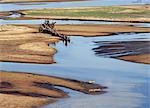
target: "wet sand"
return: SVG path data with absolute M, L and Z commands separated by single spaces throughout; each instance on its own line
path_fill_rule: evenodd
M 137 63 L 150 64 L 150 50 L 149 41 L 121 41 L 117 42 L 95 42 L 95 43 L 97 47 L 96 47 L 92 49 L 95 53 L 96 55 L 101 56 L 115 58 L 127 61 L 135 62 Z
M 33 106 L 38 107 L 45 104 L 54 102 L 59 99 L 62 98 L 68 97 L 68 93 L 56 87 L 63 87 L 78 91 L 88 94 L 99 94 L 104 93 L 103 89 L 107 88 L 105 87 L 100 85 L 77 80 L 64 78 L 52 76 L 41 75 L 28 73 L 12 72 L 5 72 L 1 71 L 0 73 L 1 77 L 0 82 L 0 96 L 1 94 L 0 102 L 1 100 L 0 105 L 4 108 L 32 108 Z M 92 90 L 99 90 L 97 91 L 90 91 Z

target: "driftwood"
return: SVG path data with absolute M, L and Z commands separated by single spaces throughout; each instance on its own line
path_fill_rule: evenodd
M 47 33 L 53 35 L 51 36 L 55 36 L 60 37 L 63 42 L 65 42 L 65 45 L 67 45 L 67 42 L 70 42 L 70 40 L 66 35 L 58 33 L 54 28 L 56 23 L 56 22 L 49 23 L 49 20 L 46 20 L 43 25 L 42 23 L 39 28 L 39 32 L 43 33 Z

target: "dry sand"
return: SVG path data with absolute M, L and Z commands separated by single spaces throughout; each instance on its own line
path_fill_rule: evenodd
M 0 61 L 22 62 L 31 63 L 47 63 L 47 64 L 51 63 L 55 63 L 53 57 L 57 50 L 47 45 L 50 43 L 53 43 L 59 41 L 59 38 L 50 36 L 49 34 L 38 33 L 38 29 L 39 25 L 1 25 L 0 32 L 0 46 L 1 50 L 0 57 Z M 144 33 L 148 33 L 150 32 L 150 28 L 142 27 L 138 27 L 126 25 L 105 24 L 97 24 L 93 25 L 83 24 L 77 24 L 75 25 L 56 25 L 55 28 L 59 33 L 62 33 L 66 35 L 73 36 L 86 36 L 84 37 L 93 36 L 107 36 L 120 33 Z
M 51 37 L 49 36 L 51 35 L 38 33 L 38 30 L 36 29 L 31 28 L 23 26 L 5 25 L 1 25 L 0 34 L 0 46 L 1 50 L 0 57 L 0 61 L 8 61 L 19 62 L 36 63 L 54 63 L 53 56 L 56 52 L 57 51 L 53 48 L 48 46 L 49 43 L 53 43 L 58 41 L 60 39 L 55 37 Z
M 74 25 L 60 25 L 56 26 L 56 30 L 57 30 L 61 33 L 68 35 L 75 36 L 106 36 L 118 33 L 128 33 L 133 32 L 137 33 L 146 32 L 150 32 L 150 28 L 138 27 L 125 25 L 106 24 L 98 24 L 92 25 L 88 24 L 90 25 L 86 24 L 78 24 Z
M 79 36 L 90 37 L 94 36 L 92 37 L 99 36 L 107 36 L 116 34 L 121 33 L 150 33 L 150 28 L 146 27 L 139 27 L 127 25 L 113 24 L 65 24 L 57 25 L 56 23 L 55 29 L 60 33 L 70 36 Z M 39 25 L 25 25 L 25 26 L 33 28 L 38 29 Z
M 150 54 L 141 54 L 137 55 L 130 55 L 118 57 L 119 59 L 133 62 L 139 63 L 150 64 Z
M 38 97 L 22 96 L 15 95 L 9 94 L 4 94 L 0 93 L 0 107 L 3 108 L 36 108 L 42 106 L 46 104 L 51 103 L 56 101 L 56 99 L 46 98 Z
M 38 107 L 42 105 L 54 102 L 59 99 L 62 98 L 68 97 L 68 93 L 67 93 L 62 90 L 57 88 L 57 86 L 63 87 L 78 91 L 88 94 L 99 93 L 104 93 L 103 89 L 107 88 L 98 84 L 92 84 L 82 81 L 75 80 L 71 79 L 63 78 L 58 77 L 41 75 L 28 73 L 10 72 L 2 72 L 4 71 L 0 72 L 0 104 L 1 108 L 33 108 L 33 106 Z M 99 91 L 97 92 L 90 92 L 91 89 L 99 89 Z

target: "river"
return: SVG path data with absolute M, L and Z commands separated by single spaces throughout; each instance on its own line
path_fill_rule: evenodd
M 103 37 L 74 37 L 76 36 L 71 37 L 71 43 L 66 47 L 61 41 L 55 45 L 50 45 L 56 48 L 58 52 L 54 57 L 56 64 L 39 64 L 19 63 L 5 62 L 1 62 L 1 70 L 9 71 L 30 72 L 39 74 L 60 76 L 63 77 L 72 78 L 86 81 L 90 80 L 94 80 L 98 83 L 108 87 L 107 91 L 108 92 L 100 95 L 89 95 L 81 93 L 67 89 L 65 91 L 69 92 L 70 98 L 62 99 L 58 102 L 42 107 L 45 108 L 149 108 L 150 104 L 149 103 L 150 98 L 149 94 L 150 78 L 150 66 L 146 64 L 135 63 L 116 59 L 102 56 L 97 56 L 92 49 L 96 47 L 95 41 L 102 42 L 109 41 L 113 42 L 120 41 L 149 41 L 150 33 L 144 33 L 136 34 L 133 33 L 129 34 L 120 34 L 111 36 Z M 70 2 L 55 3 L 44 3 L 39 5 L 38 3 L 30 7 L 30 5 L 10 4 L 0 4 L 0 7 L 5 5 L 18 6 L 14 8 L 10 6 L 7 10 L 23 9 L 36 8 L 42 8 L 45 6 L 53 8 L 54 7 L 89 6 L 120 5 L 135 4 L 137 0 L 96 0 L 93 2 L 89 1 L 85 2 L 78 2 L 74 3 Z M 61 24 L 71 23 L 75 24 L 80 23 L 86 23 L 79 21 L 57 21 Z M 133 25 L 141 26 L 145 26 L 149 27 L 149 24 L 142 24 L 136 23 Z M 149 0 L 143 0 L 138 4 L 145 3 L 149 3 Z M 34 20 L 36 25 L 44 20 Z M 24 22 L 29 24 L 33 24 L 33 22 L 29 20 Z M 89 23 L 108 23 L 106 22 L 85 22 Z M 17 23 L 20 22 L 16 20 L 12 23 Z M 7 24 L 3 22 L 2 24 Z
M 150 1 L 148 0 L 90 0 L 88 1 L 84 1 L 68 2 L 42 2 L 38 3 L 40 2 L 30 3 L 14 3 L 0 4 L 0 11 L 8 11 L 19 10 L 34 9 L 50 8 L 60 8 L 75 7 L 80 7 L 95 6 L 106 6 L 121 5 L 127 5 L 142 4 L 150 4 Z

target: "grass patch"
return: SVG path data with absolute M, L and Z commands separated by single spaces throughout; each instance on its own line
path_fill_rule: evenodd
M 150 12 L 149 8 L 143 8 L 143 6 L 142 6 L 138 8 L 134 8 L 122 6 L 110 6 L 108 7 L 102 7 L 86 8 L 81 8 L 65 9 L 40 9 L 30 10 L 24 11 L 25 14 L 33 16 L 58 16 L 75 17 L 86 17 L 103 18 L 130 18 L 130 17 L 132 18 L 145 17 L 143 16 L 150 17 Z

